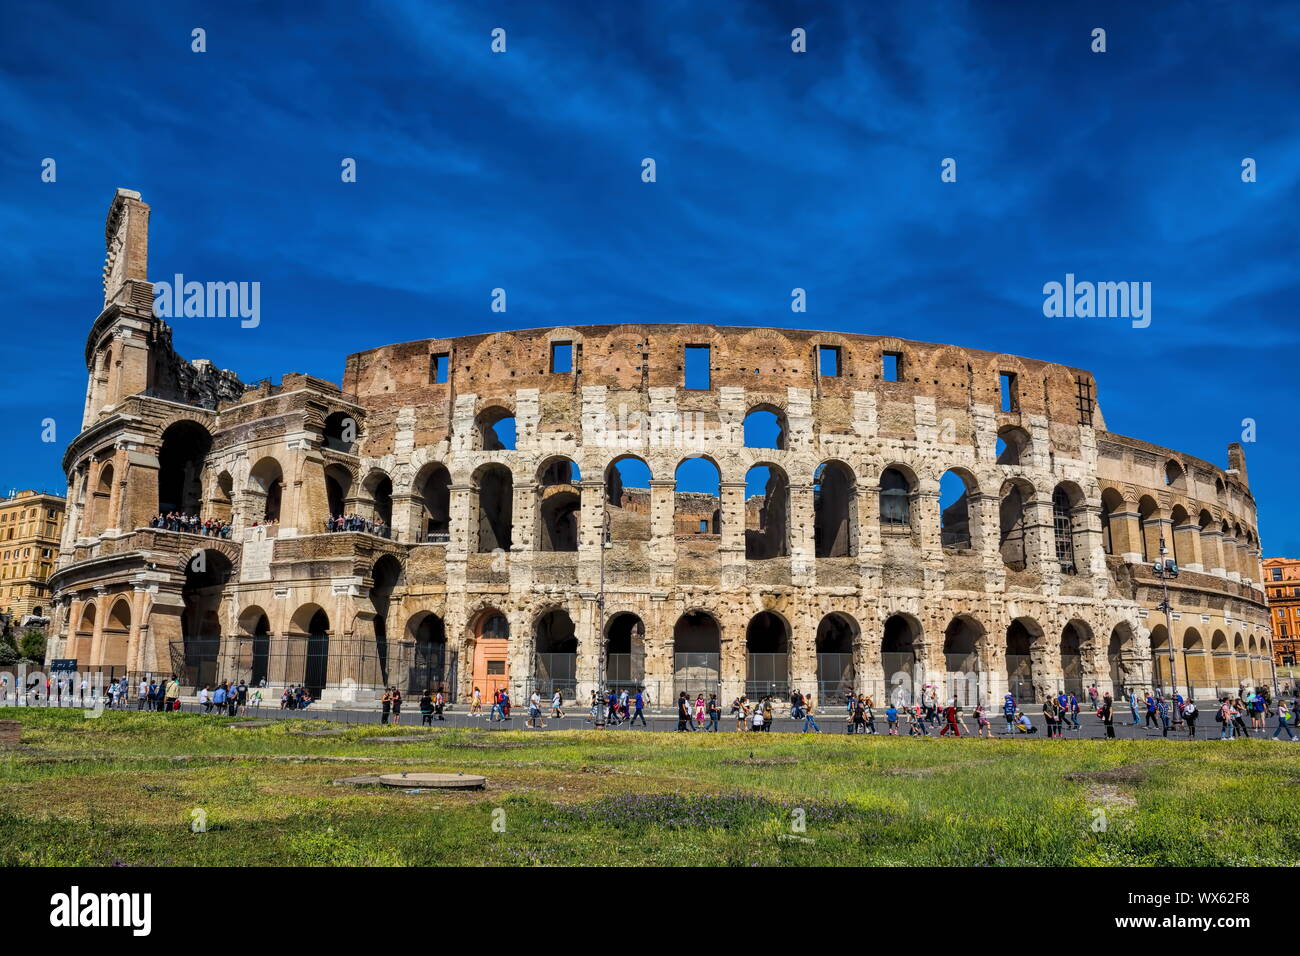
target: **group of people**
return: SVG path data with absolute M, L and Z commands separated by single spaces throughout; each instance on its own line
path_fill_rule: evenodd
M 304 710 L 314 701 L 311 694 L 302 684 L 286 687 L 281 695 L 280 704 L 280 710 Z M 260 705 L 261 696 L 258 692 L 257 699 Z
M 590 708 L 590 718 L 593 723 L 598 723 L 602 718 L 607 726 L 618 726 L 625 723 L 630 727 L 639 719 L 643 727 L 647 726 L 644 714 L 645 708 L 649 706 L 650 698 L 643 688 L 637 688 L 634 692 L 624 688 L 620 690 L 593 691 L 591 695 Z M 561 707 L 561 695 L 557 689 L 552 698 L 552 717 L 564 717 Z
M 259 688 L 250 689 L 246 681 L 222 681 L 214 688 L 207 684 L 197 692 L 198 701 L 205 714 L 223 715 L 232 717 L 247 714 L 250 708 L 255 712 L 259 711 L 263 698 Z M 282 709 L 284 705 L 282 697 Z
M 156 515 L 150 522 L 150 527 L 158 529 L 227 539 L 231 537 L 232 525 L 230 521 L 213 518 L 202 519 L 200 516 L 173 511 Z
M 325 531 L 330 532 L 364 532 L 387 538 L 391 536 L 391 527 L 379 517 L 372 521 L 354 513 L 349 513 L 330 517 L 325 520 Z

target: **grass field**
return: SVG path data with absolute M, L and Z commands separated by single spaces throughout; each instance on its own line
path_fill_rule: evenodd
M 908 740 L 837 735 L 566 732 L 411 731 L 411 744 L 368 743 L 365 738 L 396 733 L 392 728 L 352 727 L 339 736 L 299 736 L 326 726 L 318 721 L 280 721 L 258 729 L 232 729 L 223 718 L 109 712 L 91 721 L 76 711 L 7 709 L 0 717 L 23 722 L 22 747 L 0 753 L 0 863 L 7 865 L 498 865 L 633 864 L 1292 865 L 1300 855 L 1300 747 L 1266 742 Z M 475 772 L 490 780 L 483 792 L 418 793 L 334 785 L 337 778 L 406 769 Z M 206 813 L 207 832 L 191 832 L 192 811 Z

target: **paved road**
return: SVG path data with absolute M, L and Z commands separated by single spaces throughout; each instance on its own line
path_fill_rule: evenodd
M 349 724 L 380 725 L 381 717 L 378 706 L 352 709 L 323 707 L 297 711 L 265 706 L 259 711 L 249 709 L 244 718 L 275 719 L 291 718 L 321 720 Z M 486 716 L 470 716 L 462 706 L 446 714 L 445 721 L 432 721 L 435 727 L 478 728 L 492 730 L 526 730 L 527 714 L 516 707 L 509 721 L 489 721 Z M 1128 709 L 1116 715 L 1116 736 L 1125 739 L 1155 739 L 1163 736 L 1160 728 L 1143 723 L 1133 727 Z M 604 728 L 611 733 L 658 731 L 676 732 L 677 724 L 674 714 L 647 714 L 647 727 L 643 729 L 639 722 L 633 729 L 623 724 Z M 592 729 L 592 722 L 587 712 L 570 712 L 562 719 L 544 718 L 544 730 L 571 729 Z M 1103 738 L 1103 723 L 1092 713 L 1081 714 L 1081 729 L 1065 731 L 1065 738 Z M 1041 714 L 1035 709 L 1028 711 L 1038 731 L 1035 735 L 1005 734 L 1005 723 L 999 714 L 992 719 L 995 735 L 1001 738 L 1036 739 L 1043 737 L 1046 729 Z M 845 734 L 846 716 L 844 711 L 838 709 L 816 715 L 815 719 L 823 733 Z M 1203 708 L 1197 726 L 1196 739 L 1219 738 L 1221 728 Z M 803 732 L 803 722 L 784 718 L 774 720 L 773 732 Z M 404 709 L 399 726 L 420 728 L 421 714 L 408 704 Z M 1189 740 L 1185 725 L 1170 728 L 1170 740 Z M 719 727 L 722 732 L 736 732 L 736 720 L 724 715 Z M 1251 737 L 1272 737 L 1276 723 L 1270 718 L 1265 732 L 1253 731 Z M 182 711 L 199 714 L 203 709 L 194 703 L 183 703 Z M 883 734 L 887 728 L 882 715 L 877 721 L 877 730 Z M 966 724 L 973 731 L 975 722 L 969 714 L 963 714 Z M 906 725 L 900 725 L 900 734 L 906 735 Z M 931 733 L 937 734 L 938 728 L 932 726 Z

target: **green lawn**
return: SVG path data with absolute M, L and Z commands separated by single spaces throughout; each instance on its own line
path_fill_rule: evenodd
M 414 731 L 411 744 L 367 744 L 365 737 L 394 734 L 393 728 L 353 727 L 334 738 L 293 734 L 326 726 L 320 721 L 280 721 L 259 729 L 231 729 L 222 718 L 109 712 L 92 721 L 75 711 L 0 709 L 0 718 L 23 722 L 22 747 L 0 753 L 0 865 L 424 865 L 636 863 L 678 865 L 802 864 L 1291 865 L 1300 855 L 1300 746 L 1272 742 L 923 739 L 784 734 L 691 734 L 584 731 L 539 733 L 466 730 Z M 417 793 L 333 785 L 334 779 L 403 769 L 475 772 L 487 776 L 490 789 L 475 793 Z M 194 810 L 206 813 L 207 832 L 191 832 Z

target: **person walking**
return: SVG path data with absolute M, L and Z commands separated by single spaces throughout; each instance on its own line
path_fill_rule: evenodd
M 562 696 L 560 690 L 556 689 L 552 696 L 551 706 L 553 719 L 559 719 L 564 717 L 565 715 L 562 709 Z
M 643 727 L 647 726 L 643 711 L 644 703 L 644 694 L 642 689 L 638 688 L 633 697 L 633 714 L 629 723 L 629 728 L 634 725 L 637 719 L 641 720 Z
M 1153 726 L 1158 726 L 1157 717 L 1157 709 L 1155 699 L 1149 694 L 1145 697 L 1146 711 L 1146 720 L 1144 726 L 1148 727 Z
M 1129 705 L 1132 715 L 1132 719 L 1131 726 L 1137 726 L 1140 722 L 1138 710 L 1138 702 L 1135 690 L 1130 689 L 1128 697 Z
M 1098 713 L 1102 720 L 1105 730 L 1105 738 L 1110 739 L 1115 739 L 1114 724 L 1113 725 L 1114 710 L 1112 698 L 1108 692 L 1103 697 Z
M 1080 703 L 1076 695 L 1072 692 L 1069 696 L 1068 701 L 1068 712 L 1075 731 L 1081 730 L 1081 726 L 1079 717 L 1081 708 Z
M 1186 724 L 1189 738 L 1195 738 L 1196 722 L 1198 715 L 1198 711 L 1193 701 L 1188 697 L 1183 706 L 1183 718 Z
M 1046 697 L 1042 706 L 1042 712 L 1047 729 L 1049 738 L 1056 738 L 1058 734 L 1059 703 L 1055 697 L 1049 696 Z
M 987 736 L 991 740 L 993 736 L 991 729 L 991 724 L 987 716 L 986 709 L 982 703 L 977 703 L 974 712 L 977 728 L 977 736 L 982 738 Z
M 493 693 L 493 702 L 488 717 L 489 722 L 493 722 L 499 719 L 504 721 L 504 711 L 502 705 L 501 689 L 495 689 Z
M 715 693 L 711 693 L 706 704 L 706 713 L 708 720 L 706 731 L 713 732 L 718 732 L 720 728 L 720 723 L 721 709 Z
M 418 706 L 421 714 L 421 718 L 422 726 L 431 726 L 433 717 L 434 707 L 432 695 L 427 687 L 420 697 Z
M 820 729 L 814 718 L 814 697 L 810 694 L 803 697 L 802 706 L 803 722 L 803 728 L 802 732 L 808 732 L 811 727 L 813 732 L 820 733 Z
M 1221 740 L 1229 740 L 1233 739 L 1233 710 L 1229 698 L 1224 697 L 1220 702 L 1216 717 L 1216 721 L 1221 722 Z
M 898 725 L 899 715 L 897 707 L 894 703 L 890 703 L 885 712 L 886 714 L 888 735 L 893 736 L 898 736 Z
M 1297 738 L 1291 727 L 1293 721 L 1291 712 L 1285 701 L 1279 701 L 1276 713 L 1277 723 L 1276 729 L 1270 739 L 1276 741 L 1281 733 L 1285 730 L 1289 741 L 1294 742 Z
M 472 690 L 470 710 L 469 713 L 474 716 L 482 716 L 482 694 L 480 688 L 476 686 Z
M 1015 734 L 1015 729 L 1016 717 L 1018 708 L 1014 696 L 1009 693 L 1005 695 L 1003 705 L 1003 712 L 1006 724 L 1006 734 Z
M 857 696 L 855 700 L 851 717 L 854 734 L 865 733 L 865 699 L 861 696 Z
M 960 737 L 961 735 L 958 725 L 958 712 L 955 702 L 950 702 L 944 710 L 943 714 L 945 721 L 945 725 L 940 732 L 940 737 L 945 736 L 950 733 L 955 737 Z
M 1160 723 L 1162 730 L 1162 736 L 1167 738 L 1169 733 L 1170 723 L 1169 704 L 1162 695 L 1157 702 L 1157 706 Z
M 381 725 L 389 725 L 392 705 L 392 699 L 390 691 L 386 687 L 381 699 Z
M 682 732 L 693 730 L 690 708 L 690 703 L 684 690 L 679 694 L 677 710 L 678 724 L 677 731 Z

